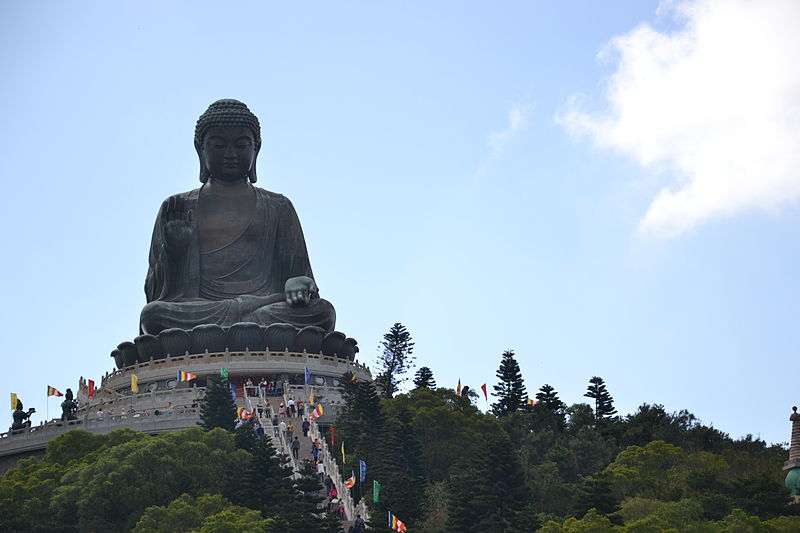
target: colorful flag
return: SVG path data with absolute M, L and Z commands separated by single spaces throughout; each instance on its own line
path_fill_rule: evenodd
M 354 383 L 358 380 L 357 379 L 354 374 L 351 374 L 350 379 L 349 377 L 349 381 L 350 383 Z
M 343 440 L 341 445 L 342 463 L 345 464 L 346 464 L 345 445 L 344 441 Z
M 88 397 L 94 397 L 95 393 L 95 382 L 89 378 L 88 383 Z
M 355 484 L 355 477 L 353 472 L 351 470 L 351 477 L 347 479 L 346 479 L 344 483 L 346 488 L 351 489 L 352 489 Z
M 309 404 L 313 404 L 314 402 L 314 397 L 313 388 L 312 386 L 309 395 Z
M 224 367 L 220 369 L 220 371 L 221 377 L 227 380 L 229 379 L 229 375 L 228 368 L 224 368 Z
M 308 385 L 311 383 L 311 375 L 308 367 L 306 365 L 305 370 L 305 384 Z
M 405 524 L 401 521 L 389 511 L 388 513 L 389 521 L 389 527 L 394 530 L 398 532 L 406 532 L 407 530 Z
M 531 406 L 538 404 L 540 402 L 537 400 L 535 400 L 531 398 L 528 398 L 527 403 L 530 407 Z
M 335 427 L 332 423 L 331 428 L 331 445 L 334 446 L 335 446 Z
M 54 396 L 60 397 L 64 395 L 52 386 L 48 386 L 47 389 L 47 397 Z
M 251 413 L 245 409 L 240 407 L 241 408 L 237 408 L 237 417 L 241 419 L 246 420 L 250 419 L 252 415 L 252 413 Z
M 359 465 L 360 471 L 359 482 L 363 483 L 365 479 L 367 470 L 367 467 L 365 461 L 361 460 L 359 460 Z
M 373 480 L 373 502 L 378 504 L 379 500 L 379 495 L 381 487 L 380 483 L 376 480 Z
M 310 416 L 310 420 L 315 420 L 323 415 L 323 408 L 321 404 L 318 404 L 316 408 L 311 412 Z
M 10 400 L 11 398 L 11 408 L 12 410 L 16 410 L 18 400 L 17 395 L 16 393 L 11 393 Z
M 139 391 L 138 382 L 138 376 L 135 374 L 131 374 L 131 392 L 135 393 Z
M 192 380 L 196 379 L 196 375 L 191 373 L 182 371 L 178 371 L 177 373 L 177 377 L 179 382 L 183 382 Z
M 237 397 L 234 384 L 231 383 L 229 386 L 232 398 L 235 403 Z
M 488 395 L 487 390 L 487 386 L 485 383 L 481 386 L 481 390 L 482 390 L 486 400 L 488 403 Z
M 456 390 L 456 395 L 461 396 L 462 389 L 461 385 L 460 378 L 459 378 Z

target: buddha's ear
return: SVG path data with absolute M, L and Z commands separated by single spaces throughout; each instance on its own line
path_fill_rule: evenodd
M 249 181 L 254 184 L 257 180 L 256 167 L 257 158 L 260 150 L 260 147 L 257 147 L 254 156 L 252 166 L 248 173 Z
M 195 141 L 194 143 L 196 151 L 198 155 L 200 167 L 199 175 L 199 179 L 201 183 L 205 183 L 209 180 L 209 175 L 205 167 L 202 154 L 202 148 L 199 142 Z

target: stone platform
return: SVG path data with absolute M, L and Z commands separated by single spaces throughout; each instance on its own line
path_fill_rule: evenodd
M 323 425 L 333 420 L 342 404 L 342 376 L 349 371 L 360 381 L 372 381 L 369 367 L 350 359 L 306 352 L 226 351 L 221 352 L 190 354 L 135 363 L 113 371 L 105 375 L 93 396 L 89 397 L 86 382 L 81 379 L 76 397 L 79 404 L 76 420 L 65 422 L 54 420 L 26 429 L 0 433 L 0 472 L 10 468 L 21 458 L 42 454 L 49 440 L 70 430 L 80 429 L 96 433 L 107 433 L 119 428 L 132 428 L 152 434 L 195 426 L 199 421 L 199 403 L 205 395 L 207 377 L 220 374 L 222 368 L 226 368 L 237 393 L 236 406 L 251 410 L 261 405 L 267 413 L 270 403 L 273 409 L 290 397 L 306 401 L 312 389 L 316 401 L 323 405 L 324 416 L 317 421 Z M 268 395 L 257 387 L 262 379 L 277 384 Z M 179 382 L 177 378 L 180 371 L 189 372 L 197 376 L 193 381 Z M 138 378 L 138 393 L 131 392 L 132 375 Z M 305 385 L 305 368 L 311 375 L 311 385 Z M 245 388 L 248 378 L 255 386 Z

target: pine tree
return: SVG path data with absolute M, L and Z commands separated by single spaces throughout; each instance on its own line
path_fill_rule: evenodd
M 496 375 L 500 380 L 500 384 L 492 386 L 495 392 L 491 395 L 498 398 L 498 402 L 492 404 L 492 408 L 494 415 L 500 417 L 505 416 L 520 409 L 525 403 L 527 399 L 527 393 L 524 384 L 519 366 L 516 360 L 513 350 L 506 350 L 502 355 L 501 363 Z
M 380 386 L 383 398 L 391 398 L 399 389 L 399 385 L 407 379 L 400 377 L 406 372 L 413 367 L 414 356 L 412 354 L 414 344 L 411 340 L 411 335 L 401 323 L 395 323 L 387 334 L 385 334 L 381 343 L 382 351 L 378 356 L 378 364 L 381 371 L 374 381 Z
M 609 418 L 617 412 L 613 405 L 613 399 L 607 390 L 603 379 L 594 375 L 590 380 L 590 384 L 587 388 L 587 393 L 584 394 L 585 397 L 593 398 L 595 401 L 595 417 L 598 422 L 604 419 Z
M 393 418 L 388 420 L 380 440 L 379 452 L 369 465 L 368 476 L 364 488 L 364 494 L 370 494 L 372 486 L 372 479 L 377 479 L 381 485 L 380 501 L 375 506 L 376 512 L 370 513 L 379 517 L 386 516 L 389 509 L 400 518 L 410 527 L 417 525 L 422 519 L 425 488 L 427 482 L 423 448 L 410 422 L 408 412 L 399 413 L 404 420 Z
M 435 389 L 437 385 L 433 376 L 432 370 L 428 366 L 424 366 L 419 369 L 415 375 L 413 382 L 416 388 L 420 388 Z
M 240 505 L 261 511 L 262 515 L 267 518 L 273 516 L 290 500 L 296 495 L 291 479 L 292 471 L 286 464 L 286 457 L 277 453 L 269 437 L 256 437 L 251 424 L 244 424 L 235 430 L 237 447 L 244 449 L 250 453 L 252 458 L 248 464 L 244 466 L 238 476 L 238 482 L 235 486 L 233 501 Z
M 534 416 L 533 423 L 534 428 L 538 430 L 549 429 L 555 431 L 560 431 L 564 429 L 566 424 L 566 404 L 558 398 L 558 394 L 551 385 L 545 384 L 539 390 L 536 395 L 538 402 L 534 407 L 532 411 Z
M 206 393 L 201 403 L 200 420 L 200 424 L 204 429 L 208 430 L 219 427 L 228 431 L 234 431 L 237 414 L 236 406 L 231 395 L 228 380 L 222 376 L 209 376 L 207 380 L 207 386 Z
M 448 531 L 456 531 L 466 533 L 484 533 L 492 531 L 501 531 L 507 533 L 521 533 L 531 531 L 531 520 L 522 512 L 529 497 L 527 492 L 522 468 L 507 435 L 502 431 L 496 437 L 485 442 L 483 449 L 472 461 L 464 462 L 450 479 L 450 496 L 448 504 Z

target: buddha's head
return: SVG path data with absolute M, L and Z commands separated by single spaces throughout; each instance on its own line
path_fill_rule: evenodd
M 204 183 L 211 177 L 225 181 L 237 181 L 246 177 L 253 183 L 257 181 L 256 170 L 256 159 L 261 146 L 260 124 L 257 118 L 244 103 L 231 99 L 223 99 L 215 102 L 199 117 L 195 130 L 194 143 L 200 162 L 200 181 Z

